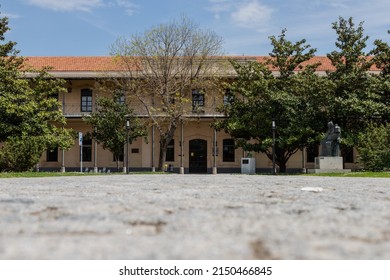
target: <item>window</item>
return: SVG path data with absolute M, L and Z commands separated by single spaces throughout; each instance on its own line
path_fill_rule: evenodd
M 115 90 L 115 97 L 118 104 L 123 105 L 125 104 L 125 100 L 126 101 L 124 92 L 121 90 L 117 90 L 119 89 Z
M 235 151 L 234 140 L 232 139 L 224 139 L 223 142 L 223 162 L 234 162 L 235 160 Z
M 90 89 L 82 89 L 81 92 L 81 112 L 92 112 L 92 90 Z
M 119 160 L 117 161 L 123 162 L 124 160 L 124 153 L 123 149 L 122 149 L 119 155 Z M 117 160 L 116 156 L 113 154 L 113 161 L 116 162 Z
M 205 97 L 204 93 L 200 90 L 193 90 L 192 93 L 192 105 L 193 111 L 202 111 L 204 106 L 205 106 Z
M 354 163 L 354 151 L 353 147 L 342 146 L 341 149 L 341 156 L 345 157 L 344 158 L 344 162 L 347 163 Z
M 223 100 L 223 104 L 224 106 L 231 105 L 233 103 L 234 99 L 234 97 L 230 89 L 226 89 L 225 92 L 225 94 Z
M 92 140 L 90 139 L 83 139 L 82 145 L 83 143 L 82 150 L 82 160 L 86 162 L 88 162 L 92 161 Z
M 122 95 L 118 97 L 118 104 L 123 105 L 125 104 L 125 97 L 126 96 Z
M 174 139 L 172 139 L 169 143 L 167 148 L 166 157 L 166 161 L 174 161 Z
M 315 157 L 318 157 L 319 155 L 319 150 L 318 145 L 308 145 L 310 146 L 306 147 L 306 158 L 307 156 L 306 162 L 313 162 L 315 161 Z
M 57 147 L 52 150 L 47 150 L 46 155 L 46 161 L 49 162 L 58 162 L 58 149 Z

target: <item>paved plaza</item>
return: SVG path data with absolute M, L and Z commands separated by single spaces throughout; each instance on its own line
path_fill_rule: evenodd
M 209 175 L 180 175 L 176 174 L 138 175 L 133 174 L 71 177 L 25 178 L 0 179 L 0 259 L 390 259 L 390 179 L 289 176 Z

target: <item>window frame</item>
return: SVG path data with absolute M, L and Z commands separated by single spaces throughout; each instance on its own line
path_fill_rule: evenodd
M 193 89 L 192 92 L 192 108 L 193 112 L 196 112 L 203 111 L 205 106 L 205 94 L 203 90 L 199 89 Z
M 223 139 L 222 143 L 223 143 L 222 161 L 225 162 L 235 162 L 236 158 L 235 157 L 235 148 L 234 139 L 230 138 L 225 138 L 227 139 Z
M 87 88 L 83 89 L 81 89 L 80 100 L 80 111 L 83 112 L 92 112 L 93 106 L 93 93 L 91 89 Z
M 175 160 L 175 143 L 174 139 L 170 139 L 172 140 L 168 143 L 166 153 L 165 161 L 168 162 L 174 162 Z
M 225 93 L 223 97 L 223 105 L 226 106 L 232 105 L 234 101 L 234 96 L 231 90 L 232 89 L 225 89 Z
M 58 162 L 58 147 L 55 147 L 52 152 L 49 148 L 46 152 L 46 162 Z
M 87 139 L 83 138 L 82 149 L 82 161 L 85 162 L 91 162 L 92 160 L 92 139 Z
M 311 163 L 315 162 L 315 158 L 319 156 L 319 145 L 315 144 L 313 144 L 306 147 L 306 163 Z
M 121 152 L 119 155 L 119 160 L 118 161 L 120 162 L 124 162 L 124 152 L 122 149 Z M 117 162 L 117 159 L 116 158 L 114 154 L 112 154 L 113 156 L 113 162 Z

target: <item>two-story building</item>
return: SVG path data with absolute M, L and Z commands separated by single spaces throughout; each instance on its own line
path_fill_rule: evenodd
M 218 98 L 211 92 L 206 94 L 194 89 L 190 94 L 192 106 L 201 107 L 201 113 L 188 114 L 177 130 L 172 140 L 169 144 L 165 161 L 167 166 L 172 167 L 174 172 L 189 173 L 206 173 L 241 172 L 241 158 L 247 156 L 243 150 L 234 146 L 234 142 L 229 135 L 222 131 L 215 131 L 210 124 L 217 118 L 224 118 L 215 108 L 228 100 L 222 97 Z M 71 128 L 78 132 L 86 133 L 92 129 L 83 120 L 83 116 L 87 115 L 94 111 L 96 99 L 99 93 L 96 84 L 99 79 L 123 71 L 111 57 L 27 57 L 27 64 L 35 68 L 51 67 L 50 73 L 55 77 L 66 80 L 66 92 L 60 92 L 58 98 L 62 105 L 62 111 L 67 120 L 67 127 Z M 39 165 L 40 170 L 60 170 L 73 171 L 80 170 L 81 164 L 84 171 L 90 172 L 97 171 L 101 172 L 116 171 L 117 164 L 112 153 L 89 139 L 84 139 L 82 143 L 82 158 L 78 139 L 75 139 L 75 144 L 70 150 L 64 151 L 57 149 L 42 155 Z M 128 149 L 128 165 L 129 171 L 149 171 L 154 170 L 158 163 L 158 151 L 159 136 L 151 125 L 148 129 L 148 139 L 140 138 L 133 142 Z M 290 171 L 300 171 L 304 168 L 312 168 L 317 151 L 306 150 L 299 152 L 290 159 L 286 168 Z M 261 172 L 271 172 L 272 162 L 266 155 L 259 153 L 253 153 L 256 163 L 256 171 Z M 326 57 L 314 57 L 312 62 L 322 62 L 317 73 L 321 75 L 332 69 L 330 62 Z M 345 167 L 355 169 L 356 153 L 345 159 Z M 228 72 L 220 74 L 232 79 L 235 73 Z M 261 61 L 265 57 L 248 57 L 244 59 L 254 59 Z M 141 112 L 139 117 L 146 117 Z

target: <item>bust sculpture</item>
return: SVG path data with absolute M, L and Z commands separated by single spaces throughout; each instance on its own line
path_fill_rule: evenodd
M 320 156 L 331 156 L 335 157 L 340 155 L 340 150 L 339 145 L 341 137 L 341 131 L 340 127 L 336 124 L 335 126 L 331 120 L 328 124 L 328 129 L 326 133 L 325 137 L 321 142 Z

